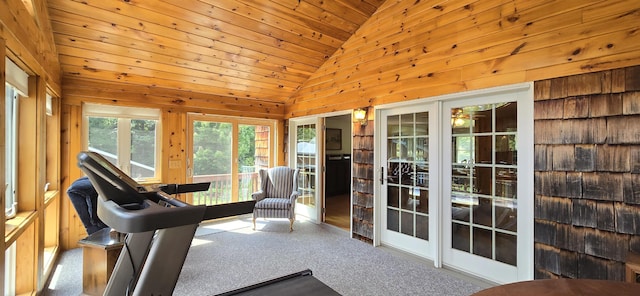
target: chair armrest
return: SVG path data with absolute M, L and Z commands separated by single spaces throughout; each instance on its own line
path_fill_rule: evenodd
M 294 204 L 295 204 L 296 199 L 298 198 L 299 194 L 297 191 L 293 191 L 290 196 L 291 203 Z
M 259 190 L 259 191 L 252 193 L 251 197 L 252 197 L 253 200 L 259 201 L 265 198 L 265 192 L 263 190 Z

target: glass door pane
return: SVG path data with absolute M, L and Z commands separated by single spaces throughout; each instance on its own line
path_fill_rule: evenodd
M 244 201 L 251 200 L 251 194 L 257 191 L 259 185 L 258 170 L 269 168 L 270 150 L 270 127 L 263 125 L 249 125 L 239 124 L 238 147 L 238 201 Z
M 233 139 L 232 135 L 233 129 L 232 123 L 207 121 L 200 121 L 194 120 L 192 123 L 192 169 L 193 183 L 208 182 L 212 182 L 208 191 L 197 192 L 193 194 L 193 204 L 198 205 L 202 204 L 211 205 L 232 202 L 232 143 Z
M 451 248 L 513 266 L 517 266 L 517 227 L 518 205 L 516 193 L 517 181 L 517 102 L 513 102 L 455 107 L 451 109 L 451 239 Z
M 437 208 L 437 176 L 431 174 L 433 168 L 437 166 L 437 149 L 430 149 L 436 145 L 434 133 L 437 125 L 436 104 L 425 104 L 420 106 L 404 107 L 382 110 L 380 116 L 382 149 L 381 153 L 383 181 L 381 187 L 382 202 L 381 223 L 381 243 L 398 248 L 425 258 L 437 259 L 436 250 L 437 217 L 431 210 Z
M 298 186 L 299 196 L 296 203 L 309 207 L 315 207 L 316 203 L 316 177 L 317 157 L 316 153 L 317 149 L 316 144 L 317 140 L 316 133 L 316 124 L 304 124 L 296 126 L 296 167 L 299 171 Z
M 429 240 L 429 161 L 428 157 L 429 149 L 429 115 L 426 111 L 421 113 L 410 113 L 394 115 L 387 117 L 387 203 L 386 211 L 387 219 L 386 229 L 423 240 Z

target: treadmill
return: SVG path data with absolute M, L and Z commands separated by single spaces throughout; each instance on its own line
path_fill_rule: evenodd
M 80 152 L 77 157 L 79 167 L 88 177 L 98 193 L 98 216 L 107 225 L 116 231 L 127 234 L 123 247 L 107 285 L 104 294 L 109 296 L 134 295 L 172 295 L 196 230 L 201 221 L 252 213 L 256 201 L 246 201 L 212 206 L 192 205 L 173 198 L 170 194 L 192 192 L 207 190 L 210 183 L 182 184 L 171 184 L 150 188 L 141 185 L 120 170 L 99 154 L 94 152 Z M 341 295 L 315 278 L 310 269 L 224 293 L 219 295 Z

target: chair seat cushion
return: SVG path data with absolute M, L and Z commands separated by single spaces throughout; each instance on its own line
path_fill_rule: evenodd
M 255 205 L 255 209 L 279 209 L 286 210 L 291 208 L 291 200 L 288 198 L 264 198 L 256 203 Z

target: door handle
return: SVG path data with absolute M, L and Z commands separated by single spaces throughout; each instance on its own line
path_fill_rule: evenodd
M 384 167 L 381 167 L 380 170 L 380 181 L 381 185 L 384 185 Z

